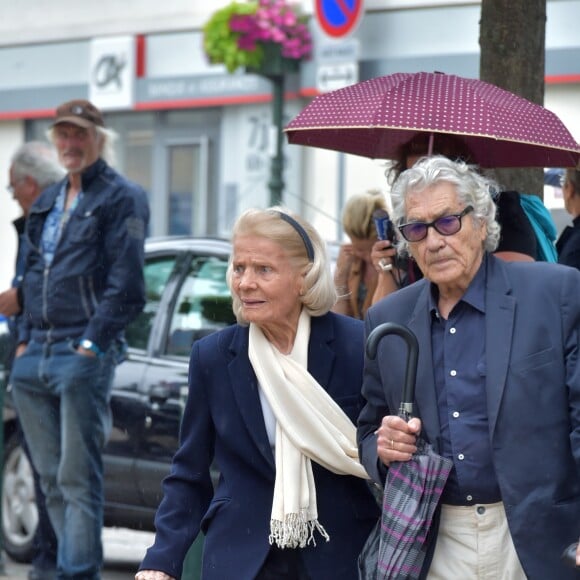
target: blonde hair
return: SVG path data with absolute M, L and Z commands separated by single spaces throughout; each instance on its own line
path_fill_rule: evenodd
M 307 221 L 283 207 L 276 206 L 265 209 L 248 209 L 239 216 L 232 229 L 232 243 L 237 237 L 251 235 L 267 239 L 283 247 L 290 260 L 291 266 L 300 272 L 306 272 L 304 280 L 304 294 L 299 298 L 311 316 L 320 316 L 329 312 L 337 299 L 336 291 L 326 250 L 326 245 L 316 230 Z M 233 311 L 239 324 L 247 324 L 242 315 L 242 306 L 240 300 L 233 291 L 233 253 L 227 268 L 227 282 L 233 297 Z M 288 215 L 301 226 L 310 240 L 314 254 L 312 262 L 308 256 L 308 251 L 304 239 L 295 227 L 280 217 L 281 212 Z
M 351 196 L 346 202 L 343 210 L 342 219 L 342 223 L 344 231 L 350 238 L 365 239 L 376 239 L 377 237 L 375 225 L 372 216 L 373 212 L 378 209 L 387 210 L 387 205 L 385 197 L 380 190 L 370 190 Z

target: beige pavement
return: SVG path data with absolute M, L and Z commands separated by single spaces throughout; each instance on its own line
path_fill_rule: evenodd
M 133 579 L 136 570 L 146 550 L 153 542 L 154 534 L 147 532 L 141 532 L 120 528 L 104 528 L 103 534 L 105 565 L 102 575 L 102 580 L 128 580 Z M 29 565 L 21 564 L 14 562 L 5 556 L 4 561 L 4 574 L 0 578 L 8 580 L 27 580 Z

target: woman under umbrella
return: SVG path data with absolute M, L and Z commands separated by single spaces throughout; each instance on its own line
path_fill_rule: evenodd
M 195 342 L 190 359 L 189 392 L 181 429 L 181 445 L 174 458 L 171 471 L 163 485 L 164 495 L 156 517 L 156 538 L 135 578 L 139 580 L 166 580 L 180 577 L 184 556 L 201 529 L 205 536 L 202 570 L 204 580 L 244 579 L 351 580 L 357 576 L 357 557 L 379 513 L 366 481 L 367 474 L 358 461 L 354 423 L 360 409 L 364 343 L 363 322 L 329 312 L 337 298 L 323 240 L 307 222 L 279 207 L 265 210 L 248 210 L 240 216 L 233 229 L 233 250 L 227 274 L 238 324 Z M 212 486 L 209 468 L 214 459 L 221 473 L 216 490 Z

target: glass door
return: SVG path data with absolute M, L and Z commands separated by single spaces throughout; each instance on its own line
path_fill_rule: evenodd
M 166 144 L 167 168 L 167 190 L 168 200 L 167 233 L 171 235 L 206 235 L 207 197 L 207 139 L 198 139 L 191 142 L 170 142 Z

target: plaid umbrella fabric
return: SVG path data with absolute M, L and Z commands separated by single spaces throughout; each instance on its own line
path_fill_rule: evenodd
M 419 578 L 427 547 L 427 538 L 436 508 L 453 465 L 451 460 L 437 455 L 429 444 L 419 437 L 417 441 L 417 451 L 408 462 L 392 462 L 387 472 L 384 490 L 376 576 L 377 580 L 409 579 L 413 580 Z M 414 414 L 414 395 L 418 355 L 418 342 L 415 336 L 407 327 L 389 322 L 378 326 L 368 335 L 366 348 L 368 357 L 372 359 L 376 358 L 378 344 L 383 337 L 389 334 L 395 334 L 404 339 L 408 348 L 405 382 L 403 386 L 401 402 L 398 415 L 408 421 Z
M 439 134 L 456 136 L 472 153 L 471 161 L 483 167 L 573 167 L 580 163 L 580 146 L 555 114 L 541 106 L 484 81 L 439 73 L 415 73 L 397 73 L 368 80 L 318 96 L 295 117 L 285 129 L 289 143 L 329 149 L 371 158 L 396 159 L 400 147 L 419 134 L 432 135 L 436 143 Z
M 391 464 L 388 472 L 384 490 L 378 562 L 377 580 L 400 578 L 414 579 L 419 577 L 426 553 L 426 539 L 431 526 L 434 513 L 446 482 L 453 465 L 451 460 L 442 457 L 434 453 L 430 445 L 419 438 L 417 451 L 409 462 L 399 462 Z

